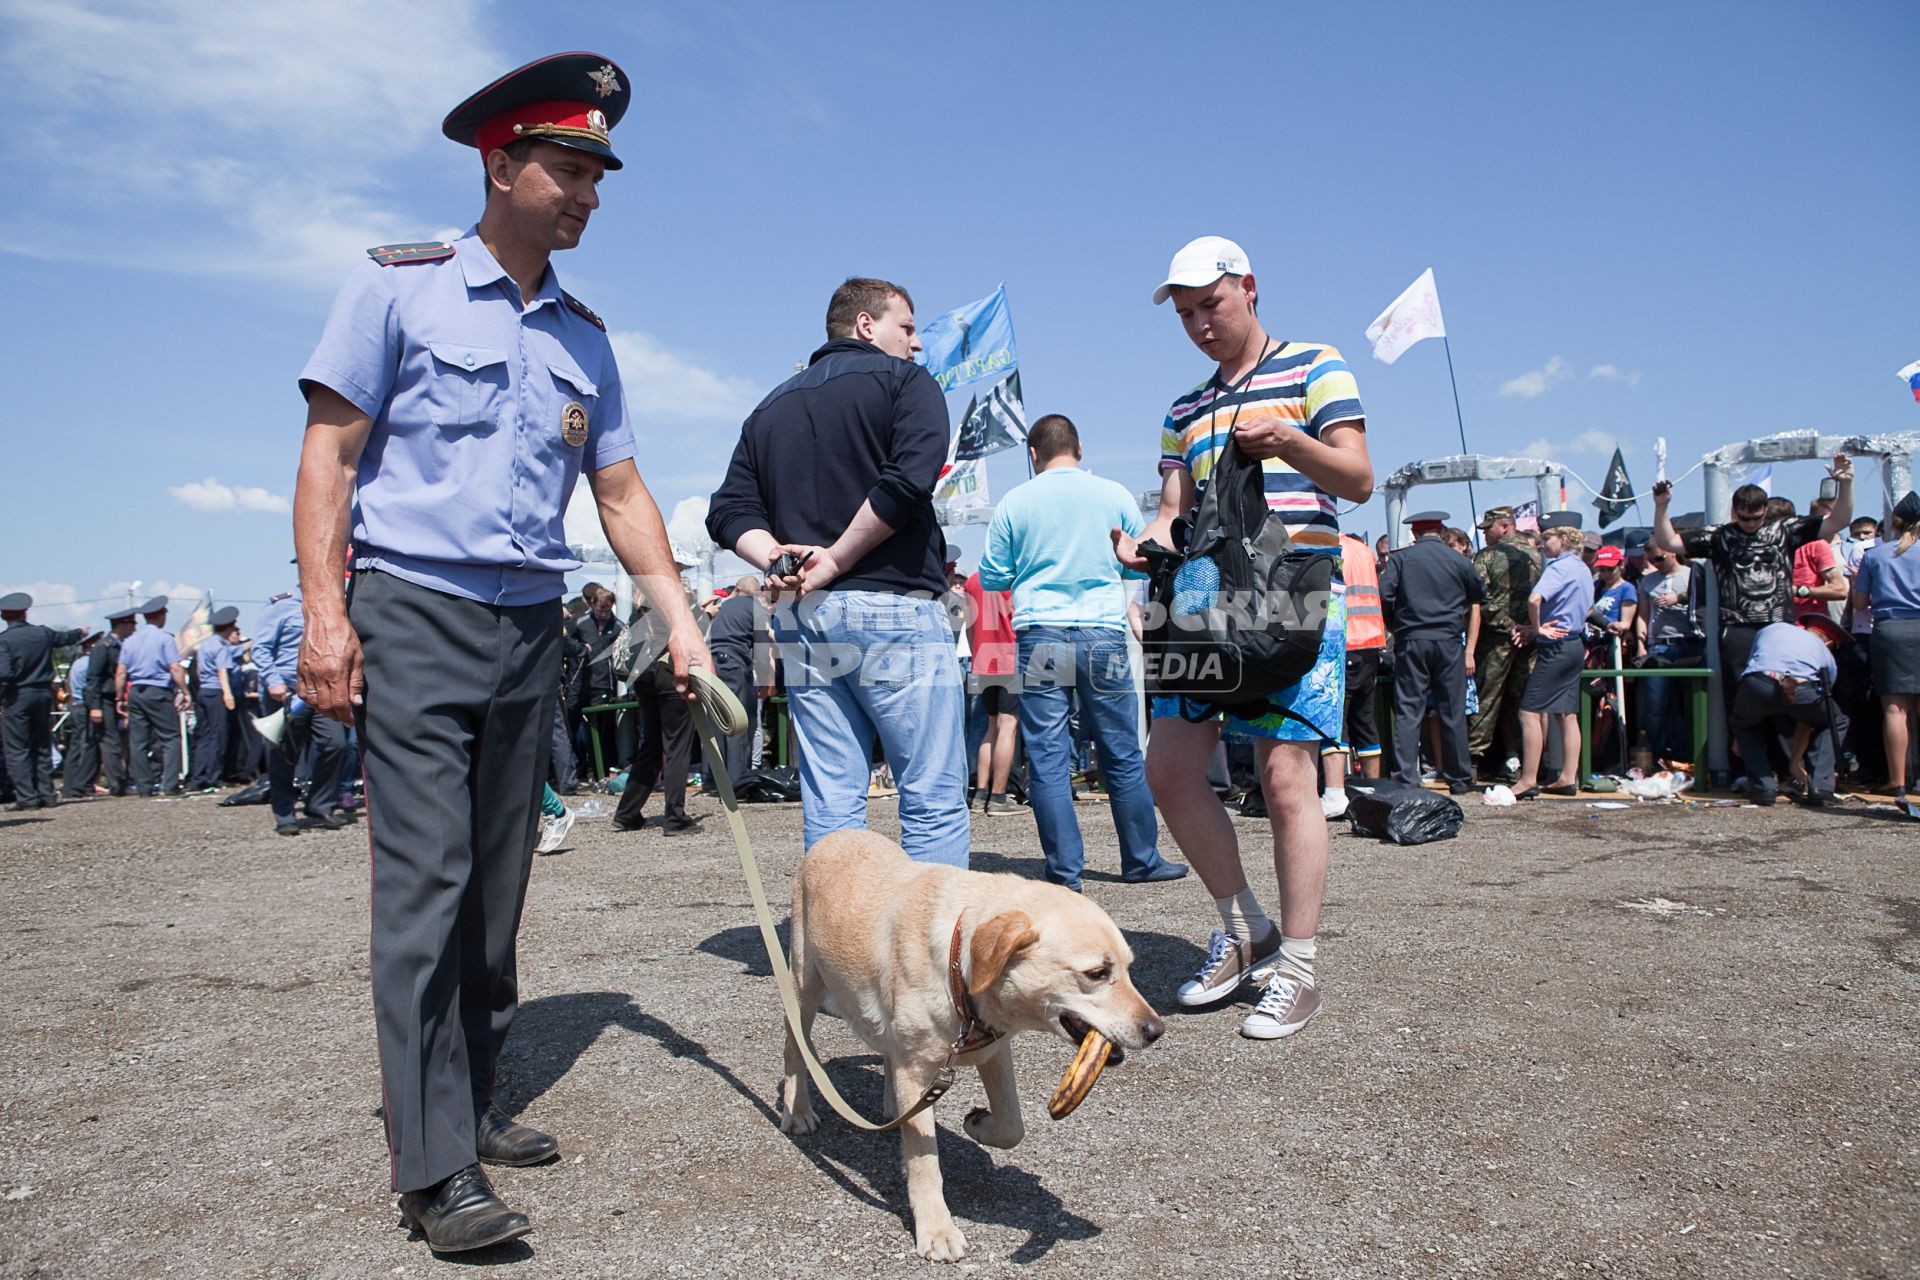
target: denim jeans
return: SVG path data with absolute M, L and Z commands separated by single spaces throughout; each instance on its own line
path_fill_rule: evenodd
M 1687 717 L 1683 701 L 1691 683 L 1660 675 L 1649 675 L 1642 680 L 1642 722 L 1650 747 L 1656 758 L 1688 758 L 1691 754 L 1691 744 L 1685 731 Z M 1664 658 L 1679 650 L 1681 645 L 1660 643 L 1650 646 L 1650 654 L 1656 658 Z
M 1138 711 L 1125 633 L 1114 629 L 1060 629 L 1033 627 L 1018 632 L 1021 690 L 1018 709 L 1030 765 L 1029 794 L 1045 855 L 1049 881 L 1073 888 L 1080 886 L 1085 854 L 1073 803 L 1071 777 L 1073 749 L 1069 720 L 1069 689 L 1076 691 L 1096 744 L 1120 847 L 1120 861 L 1124 878 L 1147 874 L 1161 865 L 1154 805 L 1145 783 L 1138 733 Z
M 970 821 L 965 799 L 964 696 L 952 633 L 940 603 L 885 592 L 829 591 L 775 607 L 774 626 L 785 666 L 787 694 L 799 744 L 804 840 L 808 848 L 832 831 L 865 828 L 872 749 L 877 737 L 898 787 L 902 846 L 913 859 L 967 867 L 970 844 Z

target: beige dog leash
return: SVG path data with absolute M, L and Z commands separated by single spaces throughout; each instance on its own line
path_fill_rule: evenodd
M 720 737 L 742 735 L 749 727 L 745 709 L 732 691 L 707 669 L 693 665 L 688 672 L 697 696 L 691 707 L 700 731 L 706 768 L 715 779 L 752 897 L 761 936 L 779 992 L 788 1028 L 798 1046 L 811 1079 L 829 1105 L 850 1124 L 869 1133 L 889 1132 L 938 1101 L 955 1083 L 954 1061 L 959 1053 L 984 1046 L 973 1042 L 975 1022 L 963 1017 L 963 1028 L 932 1084 L 914 1105 L 887 1124 L 876 1124 L 865 1119 L 834 1087 L 803 1029 L 797 989 L 787 963 L 733 788 L 724 766 Z M 662 656 L 661 665 L 671 670 L 671 656 Z

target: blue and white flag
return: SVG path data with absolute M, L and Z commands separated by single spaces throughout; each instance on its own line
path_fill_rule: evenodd
M 1773 471 L 1772 463 L 1749 474 L 1746 482 L 1758 486 L 1771 497 L 1772 493 Z
M 1898 371 L 1897 376 L 1906 381 L 1910 388 L 1916 401 L 1920 401 L 1920 361 L 1916 361 Z
M 1014 334 L 1003 283 L 991 295 L 938 317 L 921 330 L 923 363 L 945 393 L 984 379 L 1003 377 L 1017 367 Z

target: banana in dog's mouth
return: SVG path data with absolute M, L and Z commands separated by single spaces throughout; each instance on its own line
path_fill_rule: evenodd
M 1118 1046 L 1105 1035 L 1072 1015 L 1062 1015 L 1061 1024 L 1070 1034 L 1077 1028 L 1083 1032 L 1074 1059 L 1049 1101 L 1049 1114 L 1055 1120 L 1063 1119 L 1077 1108 L 1089 1093 L 1110 1058 L 1117 1056 Z

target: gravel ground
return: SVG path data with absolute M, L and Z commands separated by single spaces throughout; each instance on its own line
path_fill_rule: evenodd
M 1472 810 L 1460 839 L 1408 850 L 1338 834 L 1319 964 L 1327 1014 L 1286 1043 L 1244 1041 L 1234 1033 L 1247 1004 L 1171 1017 L 1165 1039 L 1106 1074 L 1085 1107 L 1058 1124 L 1043 1112 L 1070 1048 L 1029 1037 L 1017 1047 L 1029 1134 L 1013 1152 L 987 1152 L 958 1131 L 982 1090 L 969 1074 L 939 1110 L 948 1200 L 973 1250 L 956 1274 L 1236 1276 L 1912 1276 L 1919 1273 L 1920 830 L 1885 807 L 1821 811 L 1655 807 L 1599 812 L 1571 802 Z M 497 1172 L 496 1185 L 537 1224 L 529 1240 L 457 1261 L 438 1261 L 396 1224 L 381 1135 L 366 961 L 367 851 L 361 830 L 275 838 L 266 812 L 193 801 L 102 800 L 0 819 L 0 929 L 8 991 L 0 1057 L 0 1275 L 368 1277 L 508 1263 L 526 1276 L 885 1276 L 917 1272 L 895 1139 L 860 1136 L 828 1114 L 818 1135 L 790 1141 L 772 1123 L 782 1044 L 778 1006 L 723 818 L 697 799 L 700 831 L 671 839 L 582 820 L 567 850 L 536 862 L 521 950 L 524 1004 L 503 1064 L 502 1102 L 562 1139 L 559 1165 Z M 1197 880 L 1123 887 L 1108 874 L 1088 886 L 1133 940 L 1138 985 L 1162 1008 L 1195 964 L 1214 915 Z M 1038 839 L 1026 813 L 975 822 L 975 868 L 1038 873 Z M 878 1110 L 878 1062 L 837 1023 L 821 1021 L 818 1043 L 851 1101 Z M 798 859 L 798 806 L 754 807 L 749 820 L 776 894 Z M 1105 806 L 1080 807 L 1097 868 L 1117 867 Z M 1238 820 L 1247 848 L 1265 849 L 1265 821 Z M 883 800 L 873 825 L 891 834 L 896 818 Z

